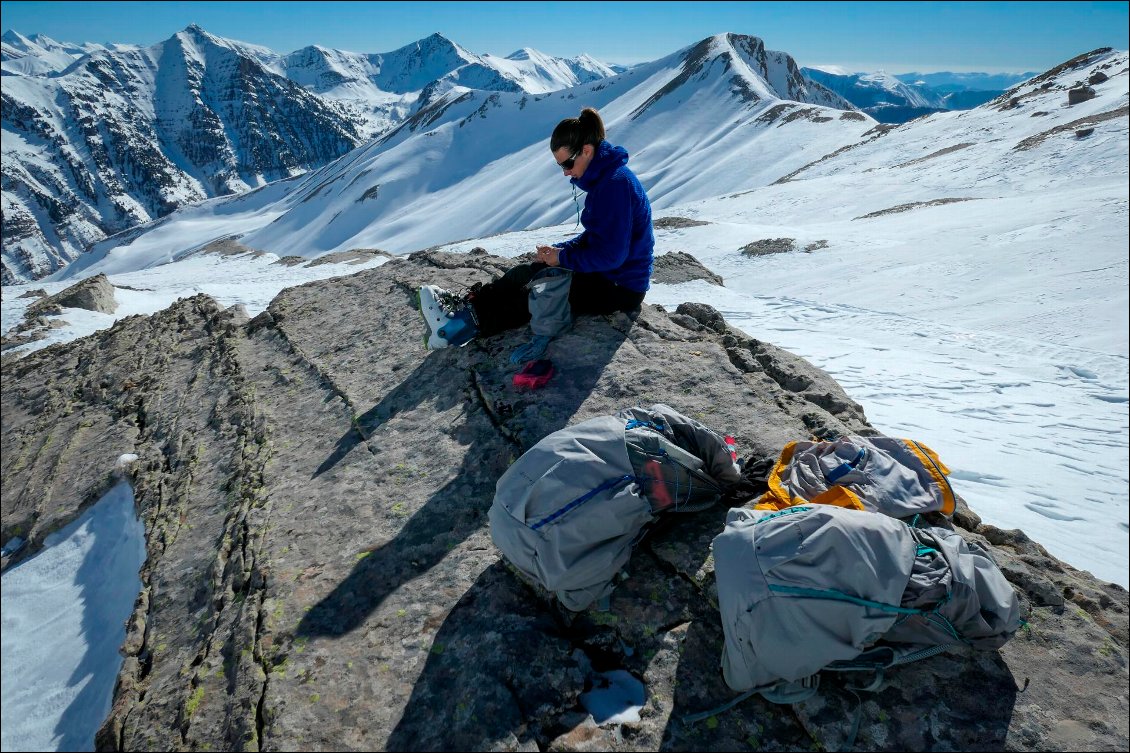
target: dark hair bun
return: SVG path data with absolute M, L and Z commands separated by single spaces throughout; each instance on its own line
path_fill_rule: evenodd
M 605 138 L 605 130 L 603 122 L 599 114 L 594 108 L 585 107 L 577 118 L 566 118 L 559 123 L 552 133 L 550 147 L 553 152 L 563 147 L 568 147 L 572 153 L 578 153 L 586 143 L 597 147 Z
M 597 145 L 605 139 L 605 130 L 603 121 L 595 108 L 587 107 L 582 110 L 578 119 L 584 139 L 582 143 Z

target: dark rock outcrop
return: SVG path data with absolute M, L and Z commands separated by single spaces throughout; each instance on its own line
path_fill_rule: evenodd
M 108 314 L 114 313 L 118 305 L 114 296 L 114 288 L 105 274 L 99 274 L 86 278 L 54 295 L 48 296 L 32 304 L 25 314 L 29 317 L 59 313 L 62 308 L 78 308 Z
M 796 250 L 796 239 L 790 238 L 775 238 L 771 239 L 763 239 L 749 243 L 740 249 L 741 253 L 746 256 L 761 256 L 780 253 L 789 253 Z
M 117 455 L 134 451 L 133 484 L 149 542 L 142 591 L 128 629 L 112 711 L 98 737 L 99 749 L 379 750 L 635 750 L 838 749 L 847 739 L 858 709 L 860 750 L 1126 749 L 1127 593 L 1057 561 L 1021 533 L 985 526 L 965 507 L 956 519 L 964 535 L 989 545 L 1019 592 L 1029 627 L 998 652 L 945 654 L 891 671 L 876 692 L 856 695 L 832 678 L 814 699 L 791 708 L 753 700 L 689 726 L 681 719 L 734 697 L 720 677 L 721 629 L 714 598 L 710 540 L 721 529 L 725 507 L 672 519 L 637 549 L 608 611 L 563 615 L 514 577 L 491 544 L 486 516 L 498 477 L 525 448 L 562 426 L 633 404 L 662 401 L 736 436 L 743 457 L 774 457 L 786 442 L 826 431 L 872 433 L 863 412 L 828 375 L 795 356 L 732 329 L 710 306 L 686 305 L 673 315 L 646 304 L 639 316 L 585 317 L 549 347 L 558 371 L 545 389 L 530 393 L 514 389 L 506 354 L 527 335 L 518 331 L 449 351 L 425 352 L 412 290 L 426 281 L 457 291 L 491 278 L 513 262 L 495 257 L 423 253 L 354 275 L 288 289 L 250 323 L 241 309 L 222 310 L 205 295 L 182 300 L 155 316 L 125 318 L 107 331 L 3 365 L 2 538 L 26 537 L 25 558 L 104 490 Z M 589 665 L 598 672 L 620 666 L 642 680 L 648 691 L 640 721 L 598 728 L 578 705 Z
M 699 220 L 677 216 L 666 216 L 653 220 L 653 229 L 658 230 L 681 229 L 693 227 L 709 225 L 710 223 L 706 221 Z
M 1094 98 L 1096 94 L 1095 90 L 1091 87 L 1086 85 L 1082 85 L 1068 90 L 1068 103 L 1071 105 L 1079 104 Z
M 718 285 L 724 285 L 723 277 L 711 271 L 689 253 L 677 251 L 655 256 L 652 278 L 652 282 L 659 283 L 675 284 L 700 279 Z
M 64 326 L 64 322 L 46 318 L 62 313 L 63 308 L 78 308 L 103 313 L 112 314 L 117 308 L 113 286 L 105 274 L 98 274 L 77 283 L 52 296 L 47 296 L 43 290 L 29 291 L 19 297 L 41 297 L 26 308 L 22 321 L 0 338 L 0 351 L 7 351 L 44 338 L 52 329 Z

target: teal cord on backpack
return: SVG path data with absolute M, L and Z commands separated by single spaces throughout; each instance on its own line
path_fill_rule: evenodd
M 713 548 L 719 605 L 725 638 L 722 665 L 727 684 L 737 692 L 754 690 L 772 702 L 794 703 L 816 692 L 818 683 L 805 681 L 825 671 L 876 673 L 869 687 L 877 687 L 889 667 L 928 658 L 956 645 L 982 650 L 1000 648 L 1021 626 L 1018 597 L 986 550 L 961 538 L 956 532 L 937 527 L 912 528 L 899 520 L 878 513 L 826 505 L 801 505 L 778 511 L 738 508 L 730 509 L 725 530 L 714 539 Z M 818 625 L 820 630 L 798 631 L 796 625 Z

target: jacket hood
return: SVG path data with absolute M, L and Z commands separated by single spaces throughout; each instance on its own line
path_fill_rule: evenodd
M 606 176 L 628 162 L 629 156 L 628 152 L 622 146 L 615 146 L 606 140 L 602 140 L 598 146 L 594 158 L 580 178 L 571 179 L 571 183 L 587 192 Z

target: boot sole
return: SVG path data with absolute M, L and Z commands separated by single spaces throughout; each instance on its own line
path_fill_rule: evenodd
M 423 310 L 422 298 L 419 287 L 413 291 L 413 293 L 417 310 L 420 315 L 421 319 L 425 324 L 425 332 L 422 338 L 423 347 L 427 350 L 438 350 L 442 348 L 433 349 L 430 345 L 430 340 L 433 335 L 431 326 Z

